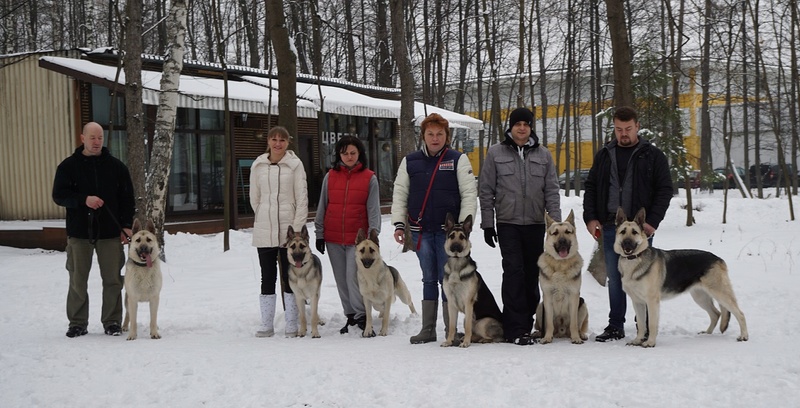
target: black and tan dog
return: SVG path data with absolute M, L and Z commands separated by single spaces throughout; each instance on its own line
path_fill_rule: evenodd
M 288 273 L 289 286 L 294 293 L 298 312 L 299 323 L 298 336 L 303 338 L 307 332 L 307 323 L 305 310 L 306 300 L 311 303 L 311 330 L 312 338 L 320 338 L 318 328 L 321 324 L 318 309 L 322 279 L 322 269 L 320 259 L 310 251 L 308 228 L 304 225 L 298 234 L 290 224 L 287 234 L 287 253 L 290 265 Z
M 569 337 L 574 344 L 582 344 L 588 337 L 588 310 L 580 293 L 582 280 L 581 275 L 583 260 L 578 251 L 578 243 L 574 219 L 574 212 L 571 211 L 565 222 L 555 222 L 549 215 L 545 213 L 546 233 L 543 252 L 538 259 L 539 272 L 539 281 L 542 291 L 542 302 L 538 306 L 536 311 L 535 328 L 537 332 L 534 337 L 542 336 L 540 342 L 544 344 L 552 342 L 553 337 Z
M 157 323 L 157 317 L 162 285 L 162 274 L 160 268 L 160 250 L 154 224 L 149 219 L 143 229 L 138 219 L 134 219 L 131 240 L 129 244 L 128 255 L 124 280 L 126 309 L 122 329 L 127 332 L 130 323 L 130 329 L 127 340 L 134 340 L 138 337 L 137 320 L 138 302 L 149 302 L 150 318 L 150 338 L 155 339 L 160 339 Z
M 459 347 L 469 347 L 471 342 L 482 343 L 500 342 L 504 340 L 502 321 L 502 314 L 491 292 L 478 272 L 476 263 L 471 257 L 471 245 L 469 238 L 473 225 L 472 215 L 468 215 L 462 224 L 456 224 L 452 215 L 448 213 L 446 217 L 445 226 L 446 235 L 445 248 L 448 258 L 444 268 L 443 288 L 448 301 L 448 313 L 449 317 L 447 339 L 440 345 L 444 347 L 453 346 L 456 339 L 456 324 L 459 311 L 464 313 L 464 338 Z
M 737 303 L 729 277 L 726 262 L 710 252 L 693 249 L 663 250 L 649 246 L 648 238 L 644 232 L 646 214 L 643 208 L 639 210 L 632 221 L 629 221 L 621 207 L 616 214 L 616 232 L 614 251 L 620 255 L 619 264 L 623 289 L 632 300 L 637 320 L 637 336 L 628 344 L 646 347 L 655 347 L 658 330 L 661 300 L 670 298 L 686 292 L 690 293 L 697 304 L 708 313 L 711 325 L 703 332 L 711 335 L 721 316 L 720 331 L 724 333 L 728 326 L 732 312 L 740 324 L 740 334 L 737 340 L 744 341 L 748 340 L 748 333 L 745 318 Z M 721 312 L 714 305 L 714 299 L 720 304 Z
M 409 291 L 396 268 L 388 265 L 383 261 L 380 251 L 378 235 L 375 229 L 370 230 L 369 238 L 366 238 L 363 229 L 358 229 L 355 252 L 359 289 L 363 299 L 366 313 L 366 321 L 362 337 L 375 337 L 373 328 L 372 309 L 378 310 L 383 321 L 379 336 L 386 336 L 388 332 L 391 306 L 397 296 L 408 306 L 412 314 L 417 314 Z

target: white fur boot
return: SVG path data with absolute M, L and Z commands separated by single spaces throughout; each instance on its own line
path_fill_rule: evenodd
M 276 307 L 276 294 L 266 295 L 262 294 L 258 297 L 260 301 L 261 325 L 254 336 L 259 337 L 272 337 L 274 334 L 274 318 Z
M 283 295 L 285 307 L 285 337 L 296 337 L 298 330 L 298 310 L 294 294 L 284 292 Z

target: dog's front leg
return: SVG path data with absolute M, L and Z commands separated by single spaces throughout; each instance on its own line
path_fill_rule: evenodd
M 311 301 L 311 314 L 312 338 L 319 338 L 321 337 L 318 331 L 319 319 L 318 311 L 319 297 L 319 292 L 317 292 Z
M 578 314 L 578 310 L 580 301 L 580 297 L 578 293 L 576 293 L 569 296 L 569 320 L 570 318 L 569 327 L 571 340 L 573 344 L 583 344 L 583 340 L 581 337 L 578 324 L 579 323 Z
M 307 321 L 305 311 L 305 295 L 301 293 L 295 292 L 295 299 L 297 307 L 299 320 L 298 335 L 300 337 L 305 337 L 307 330 Z
M 647 305 L 642 301 L 631 298 L 635 312 L 636 320 L 637 336 L 630 342 L 626 345 L 639 346 L 643 344 L 645 332 L 645 326 L 647 318 Z
M 470 346 L 472 338 L 474 319 L 474 301 L 467 301 L 465 305 L 464 329 L 465 331 L 464 338 L 459 347 L 466 348 Z M 448 305 L 451 313 L 450 316 L 450 324 L 449 331 L 455 334 L 456 330 L 456 318 L 458 314 L 457 308 L 453 314 L 452 308 L 456 307 Z
M 542 297 L 543 299 L 544 328 L 544 335 L 541 341 L 542 344 L 546 344 L 552 342 L 554 334 L 554 310 L 552 295 L 549 291 L 543 291 Z
M 642 344 L 643 347 L 654 347 L 656 344 L 656 338 L 658 333 L 658 329 L 660 308 L 660 298 L 653 298 L 647 304 L 647 308 L 644 315 L 644 321 L 639 322 L 643 327 L 647 327 L 647 331 L 649 331 L 647 338 Z
M 366 297 L 362 296 L 363 298 L 365 309 L 365 327 L 361 337 L 375 337 L 375 333 L 373 330 L 373 326 L 372 309 L 373 309 L 371 300 Z
M 123 323 L 121 329 L 123 332 L 127 332 L 128 330 L 129 323 L 130 319 L 128 307 L 128 295 L 126 290 L 123 303 L 125 308 L 124 318 Z
M 390 319 L 390 311 L 391 305 L 394 299 L 394 294 L 388 298 L 384 300 L 384 307 L 382 313 L 382 327 L 379 333 L 380 336 L 386 336 L 388 332 L 389 323 Z
M 149 301 L 150 317 L 150 335 L 151 339 L 160 339 L 161 337 L 158 331 L 157 320 L 157 315 L 159 304 L 160 298 L 158 293 L 154 294 Z
M 137 317 L 138 299 L 132 296 L 127 296 L 127 306 L 130 319 L 130 330 L 128 335 L 127 340 L 135 340 L 137 337 Z

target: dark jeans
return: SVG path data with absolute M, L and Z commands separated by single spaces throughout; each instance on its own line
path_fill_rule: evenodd
M 422 272 L 423 292 L 423 300 L 433 300 L 438 301 L 441 292 L 442 302 L 447 301 L 444 292 L 441 288 L 444 274 L 444 265 L 446 264 L 448 257 L 444 249 L 444 245 L 446 238 L 444 230 L 435 232 L 412 232 L 412 239 L 415 247 L 420 239 L 422 239 L 416 252 Z
M 259 247 L 257 248 L 261 272 L 261 294 L 266 295 L 271 295 L 276 293 L 276 282 L 278 271 L 278 267 L 280 267 L 280 274 L 282 282 L 283 291 L 287 293 L 293 293 L 288 283 L 288 271 L 289 265 L 286 248 L 276 247 Z
M 544 224 L 525 225 L 497 224 L 497 232 L 502 258 L 503 276 L 502 283 L 503 321 L 505 337 L 510 340 L 532 332 L 533 320 L 540 297 L 538 285 L 539 270 L 537 264 L 538 259 L 543 251 L 545 228 Z

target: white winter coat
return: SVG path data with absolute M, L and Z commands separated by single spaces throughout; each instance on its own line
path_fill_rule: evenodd
M 290 224 L 298 232 L 306 223 L 308 215 L 308 197 L 306 175 L 302 162 L 293 151 L 288 150 L 278 164 L 271 164 L 268 153 L 260 155 L 252 164 L 250 176 L 250 202 L 255 214 L 252 245 L 256 247 L 277 247 L 285 245 L 288 227 Z

